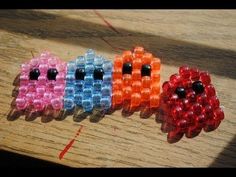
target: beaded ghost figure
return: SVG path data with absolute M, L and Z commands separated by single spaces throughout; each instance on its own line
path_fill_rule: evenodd
M 105 111 L 109 110 L 111 106 L 112 79 L 112 62 L 108 60 L 101 56 L 96 56 L 93 50 L 89 49 L 84 56 L 77 57 L 75 61 L 69 61 L 67 65 L 66 86 L 65 88 L 64 107 L 65 110 L 73 110 L 75 106 L 82 107 L 85 112 L 90 112 L 95 108 L 101 109 Z
M 168 133 L 167 140 L 168 138 L 168 142 L 172 143 L 176 142 L 181 139 L 184 134 L 187 138 L 192 138 L 196 136 L 200 133 L 202 129 L 207 132 L 216 129 L 224 118 L 224 113 L 220 105 L 219 99 L 217 98 L 215 89 L 211 82 L 210 76 L 208 72 L 198 70 L 197 68 L 191 68 L 187 66 L 183 66 L 179 68 L 179 73 L 171 75 L 169 81 L 164 82 L 162 86 L 163 92 L 161 107 L 162 111 L 162 131 Z
M 40 55 L 21 65 L 20 82 L 19 92 L 16 101 L 16 108 L 19 110 L 24 110 L 31 107 L 33 111 L 42 111 L 49 106 L 56 110 L 59 110 L 63 108 L 63 98 L 65 85 L 66 67 L 66 63 L 62 61 L 57 57 L 48 52 L 45 52 L 40 54 Z
M 113 72 L 113 84 L 112 101 L 112 105 L 114 108 L 122 104 L 126 101 L 130 102 L 130 108 L 131 110 L 138 107 L 144 102 L 147 106 L 151 108 L 155 108 L 159 107 L 160 97 L 160 59 L 155 57 L 150 53 L 146 52 L 143 47 L 135 47 L 133 51 L 124 51 L 121 56 L 116 56 L 114 61 Z

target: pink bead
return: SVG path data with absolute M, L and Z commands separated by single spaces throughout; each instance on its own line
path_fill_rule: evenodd
M 26 75 L 24 74 L 20 76 L 20 85 L 26 85 L 30 82 L 29 81 L 28 79 L 30 78 Z
M 28 73 L 30 69 L 30 66 L 27 62 L 26 64 L 22 64 L 21 67 L 21 72 L 24 73 Z
M 52 107 L 56 110 L 62 109 L 63 106 L 62 99 L 58 98 L 54 98 L 56 99 L 52 99 L 51 102 Z
M 29 91 L 28 90 L 26 86 L 22 86 L 20 87 L 19 88 L 19 95 L 22 96 L 27 95 L 25 94 Z
M 48 64 L 40 64 L 39 67 L 40 72 L 43 73 L 47 73 L 48 68 Z
M 40 111 L 44 109 L 44 105 L 42 100 L 40 99 L 35 99 L 33 102 L 34 109 L 37 111 Z
M 22 98 L 17 98 L 16 101 L 16 107 L 18 110 L 22 110 L 26 108 L 27 104 L 26 100 Z
M 33 58 L 30 62 L 30 67 L 34 67 L 38 66 L 39 62 L 39 59 L 37 58 Z

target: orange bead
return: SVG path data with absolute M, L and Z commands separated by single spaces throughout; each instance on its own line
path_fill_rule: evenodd
M 138 81 L 139 80 L 140 82 L 141 78 L 141 74 L 140 70 L 136 69 L 132 71 L 132 80 L 134 81 Z
M 113 93 L 112 98 L 113 103 L 117 104 L 121 104 L 123 100 L 122 95 L 123 97 L 122 91 L 118 90 L 119 91 L 116 91 Z
M 123 58 L 123 63 L 130 62 L 132 61 L 133 57 L 132 52 L 130 51 L 124 51 L 122 56 Z
M 126 86 L 131 86 L 132 82 L 132 75 L 128 74 L 124 74 L 123 77 L 123 85 Z
M 113 75 L 112 73 L 113 77 L 113 80 L 120 79 L 122 79 L 122 69 L 120 68 L 114 68 L 113 71 Z
M 150 88 L 151 82 L 151 78 L 149 76 L 146 76 L 142 77 L 142 87 L 145 88 Z
M 158 72 L 152 72 L 151 74 L 152 82 L 160 82 L 160 73 Z
M 122 86 L 123 86 L 123 82 L 122 79 L 117 79 L 113 81 L 112 89 L 113 91 L 120 90 L 121 90 Z
M 132 90 L 131 86 L 127 86 L 129 87 L 124 87 L 123 90 L 123 98 L 124 100 L 132 98 L 131 97 Z
M 134 56 L 138 58 L 141 58 L 143 56 L 144 52 L 144 48 L 142 47 L 137 46 L 136 48 L 135 46 L 134 52 Z
M 134 58 L 133 60 L 133 64 L 132 62 L 133 69 L 139 69 L 140 70 L 142 65 L 142 61 L 141 58 Z
M 149 88 L 145 88 L 141 90 L 141 97 L 143 102 L 148 101 L 149 101 L 151 92 Z
M 150 98 L 150 108 L 154 108 L 159 107 L 160 103 L 160 99 L 159 95 L 153 94 L 155 95 L 151 95 Z
M 141 95 L 138 93 L 133 93 L 131 96 L 131 108 L 134 107 L 136 107 L 140 105 L 141 101 Z
M 114 62 L 114 68 L 122 68 L 123 60 L 121 56 L 116 56 Z
M 142 85 L 140 81 L 134 81 L 132 84 L 132 90 L 133 94 L 135 92 L 140 92 L 141 90 Z
M 152 62 L 151 60 L 151 65 L 152 71 L 159 70 L 160 70 L 160 64 L 161 66 L 160 59 L 158 58 L 153 58 Z
M 151 94 L 155 94 L 158 95 L 160 92 L 160 83 L 155 83 L 157 84 L 153 83 L 155 84 L 151 84 Z
M 142 64 L 150 64 L 153 57 L 151 53 L 144 53 L 143 57 L 142 58 Z

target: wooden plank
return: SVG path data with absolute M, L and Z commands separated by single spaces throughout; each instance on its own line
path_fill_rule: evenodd
M 236 131 L 235 127 L 236 123 L 235 111 L 236 99 L 234 92 L 236 85 L 236 65 L 235 61 L 236 57 L 236 12 L 228 10 L 219 11 L 161 10 L 137 10 L 133 11 L 125 10 L 106 10 L 102 11 L 78 10 L 69 11 L 63 10 L 10 10 L 0 12 L 0 59 L 1 63 L 0 76 L 0 149 L 6 150 L 74 167 L 91 166 L 108 167 L 113 166 L 120 167 L 133 166 L 137 167 L 158 166 L 236 166 L 235 143 Z M 179 65 L 186 64 L 211 72 L 212 79 L 218 93 L 221 103 L 225 108 L 225 119 L 216 131 L 208 133 L 203 132 L 197 137 L 193 139 L 182 138 L 178 143 L 172 144 L 167 143 L 165 134 L 160 131 L 160 123 L 156 123 L 154 115 L 147 119 L 141 119 L 139 111 L 128 117 L 123 117 L 120 110 L 106 116 L 97 123 L 91 122 L 89 117 L 80 122 L 73 121 L 73 116 L 67 116 L 64 120 L 47 119 L 40 117 L 30 120 L 22 116 L 14 120 L 9 120 L 10 105 L 12 101 L 13 82 L 19 71 L 19 65 L 27 60 L 45 50 L 49 50 L 66 61 L 72 60 L 78 55 L 82 55 L 89 48 L 95 49 L 97 53 L 105 56 L 112 60 L 116 54 L 121 53 L 123 49 L 129 49 L 137 45 L 142 45 L 149 51 L 162 58 L 161 82 L 167 80 L 171 73 L 176 73 Z M 62 159 L 58 158 L 61 152 L 74 137 L 80 128 L 80 132 L 72 146 Z

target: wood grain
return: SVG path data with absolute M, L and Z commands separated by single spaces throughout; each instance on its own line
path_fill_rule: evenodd
M 99 10 L 95 11 L 89 10 L 6 10 L 0 12 L 0 63 L 0 149 L 6 150 L 74 167 L 131 167 L 186 166 L 190 167 L 223 166 L 236 167 L 236 109 L 236 98 L 235 93 L 236 81 L 236 12 L 228 10 L 214 11 L 192 10 L 136 10 L 132 11 L 126 10 Z M 36 55 L 45 50 L 49 50 L 66 61 L 72 60 L 78 55 L 83 54 L 89 47 L 112 60 L 116 54 L 121 53 L 123 49 L 129 49 L 137 45 L 141 45 L 154 54 L 161 57 L 162 61 L 161 82 L 167 80 L 170 74 L 175 73 L 180 65 L 187 64 L 210 72 L 219 97 L 225 111 L 225 119 L 217 130 L 209 133 L 202 132 L 199 136 L 193 139 L 182 138 L 179 142 L 172 144 L 167 143 L 165 134 L 160 131 L 160 123 L 156 123 L 154 115 L 147 119 L 141 119 L 139 111 L 128 117 L 123 117 L 121 110 L 116 111 L 97 122 L 92 122 L 90 116 L 79 122 L 71 116 L 67 116 L 62 120 L 56 120 L 50 117 L 46 122 L 41 116 L 31 120 L 21 116 L 13 120 L 9 118 L 14 87 L 13 82 L 19 72 L 20 64 L 30 59 L 32 55 Z M 77 136 L 72 146 L 60 161 L 59 157 L 60 153 L 76 134 L 82 124 L 83 126 L 79 136 Z

